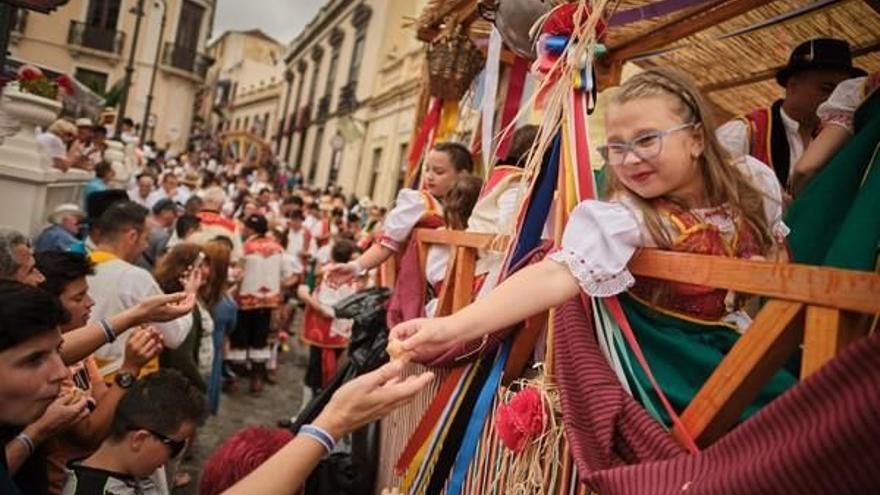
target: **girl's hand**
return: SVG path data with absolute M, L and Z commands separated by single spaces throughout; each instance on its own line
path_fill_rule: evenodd
M 433 373 L 427 372 L 400 380 L 399 376 L 403 368 L 403 362 L 392 361 L 374 371 L 361 376 L 343 385 L 334 395 L 315 421 L 316 425 L 324 429 L 337 440 L 346 434 L 356 430 L 364 425 L 377 420 L 410 400 L 434 378 Z
M 87 395 L 81 390 L 75 387 L 69 387 L 62 390 L 58 396 L 48 407 L 41 417 L 27 427 L 26 432 L 35 442 L 40 443 L 66 430 L 71 426 L 86 418 L 89 414 Z
M 453 348 L 458 342 L 458 337 L 450 328 L 448 317 L 442 318 L 422 318 L 410 320 L 396 326 L 390 331 L 388 351 L 392 358 L 407 360 L 417 357 L 422 360 L 427 360 L 440 355 Z
M 189 266 L 180 277 L 180 282 L 183 287 L 185 292 L 189 294 L 197 294 L 203 282 L 202 271 L 199 267 Z
M 185 292 L 181 292 L 173 294 L 167 294 L 152 296 L 144 299 L 135 307 L 137 318 L 136 324 L 141 324 L 153 322 L 164 322 L 173 320 L 191 313 L 195 305 L 196 299 L 195 295 Z

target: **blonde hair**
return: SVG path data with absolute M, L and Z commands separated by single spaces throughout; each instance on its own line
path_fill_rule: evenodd
M 47 131 L 59 136 L 66 134 L 76 135 L 79 129 L 72 123 L 67 120 L 63 119 L 57 119 L 48 127 Z
M 611 100 L 611 104 L 620 104 L 642 98 L 664 96 L 675 103 L 674 112 L 681 117 L 683 123 L 699 124 L 698 131 L 702 133 L 704 151 L 698 159 L 705 190 L 705 197 L 710 205 L 715 206 L 729 204 L 745 218 L 756 232 L 763 252 L 767 251 L 773 243 L 763 206 L 765 200 L 771 200 L 762 193 L 731 163 L 727 152 L 723 149 L 715 135 L 716 126 L 710 107 L 696 86 L 689 77 L 680 72 L 664 68 L 656 68 L 635 75 L 622 84 Z M 633 199 L 643 215 L 647 229 L 659 247 L 669 249 L 672 245 L 672 240 L 659 213 L 649 202 L 628 190 L 613 174 L 608 174 L 607 186 L 609 195 L 626 194 Z

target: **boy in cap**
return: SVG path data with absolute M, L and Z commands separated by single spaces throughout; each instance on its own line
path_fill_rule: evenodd
M 749 154 L 771 166 L 783 187 L 788 190 L 792 169 L 817 131 L 818 124 L 817 109 L 830 95 L 837 85 L 844 80 L 865 75 L 864 71 L 853 66 L 852 57 L 849 44 L 843 40 L 828 38 L 817 38 L 806 41 L 795 48 L 790 57 L 788 64 L 776 73 L 776 82 L 785 89 L 785 98 L 778 100 L 768 107 L 756 109 L 745 116 L 729 122 L 718 128 L 716 134 L 720 142 L 735 159 Z

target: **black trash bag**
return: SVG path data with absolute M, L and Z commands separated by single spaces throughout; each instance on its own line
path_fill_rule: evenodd
M 311 423 L 320 413 L 338 388 L 355 377 L 378 368 L 389 359 L 386 350 L 388 339 L 388 329 L 385 321 L 386 307 L 391 291 L 384 288 L 371 288 L 352 295 L 333 307 L 337 317 L 354 319 L 348 351 L 349 361 L 338 370 L 326 388 L 306 405 L 290 428 L 295 434 L 303 424 Z M 363 427 L 352 434 L 351 454 L 335 453 L 323 460 L 308 479 L 305 495 L 356 495 L 373 493 L 379 454 L 379 426 L 377 422 Z

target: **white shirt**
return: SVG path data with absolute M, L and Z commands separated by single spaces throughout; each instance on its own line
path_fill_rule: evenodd
M 67 154 L 67 148 L 63 141 L 56 134 L 49 132 L 42 132 L 35 137 L 40 150 L 42 153 L 51 158 L 65 158 Z
M 850 134 L 854 133 L 854 113 L 872 89 L 865 86 L 869 79 L 863 76 L 846 80 L 838 85 L 827 100 L 818 107 L 817 114 L 823 125 L 837 125 L 847 130 Z
M 95 302 L 89 321 L 93 323 L 115 315 L 138 304 L 144 299 L 150 296 L 164 294 L 149 271 L 119 259 L 114 259 L 95 265 L 95 274 L 87 277 L 89 289 L 88 294 Z M 95 352 L 95 357 L 103 362 L 110 362 L 101 367 L 101 373 L 106 376 L 117 371 L 122 365 L 126 343 L 130 332 L 126 332 L 119 336 L 115 342 L 103 346 Z M 177 348 L 185 339 L 192 326 L 192 316 L 188 314 L 173 321 L 152 324 L 162 334 L 165 348 Z
M 572 213 L 565 228 L 561 249 L 548 257 L 566 266 L 577 280 L 585 294 L 596 297 L 609 297 L 623 292 L 633 285 L 635 280 L 626 267 L 638 248 L 656 246 L 638 209 L 627 201 L 602 201 L 588 200 L 579 204 Z M 765 195 L 764 211 L 771 234 L 777 241 L 781 241 L 789 232 L 782 219 L 782 189 L 773 171 L 759 160 L 747 156 L 736 164 L 754 186 Z M 724 232 L 735 229 L 732 218 L 715 216 L 705 218 Z
M 749 128 L 746 121 L 742 119 L 735 119 L 724 124 L 716 129 L 716 136 L 722 145 L 731 155 L 735 159 L 750 155 L 750 147 Z M 800 127 L 799 123 L 790 117 L 781 108 L 780 113 L 788 143 L 790 152 L 789 162 L 790 166 L 789 177 L 793 171 L 794 166 L 803 154 L 805 147 L 799 131 Z
M 168 195 L 164 188 L 161 187 L 151 193 L 146 200 L 146 206 L 151 209 L 156 203 L 162 199 L 168 198 Z M 179 186 L 176 190 L 173 197 L 171 199 L 176 203 L 182 205 L 186 203 L 191 194 L 188 188 L 181 186 Z

